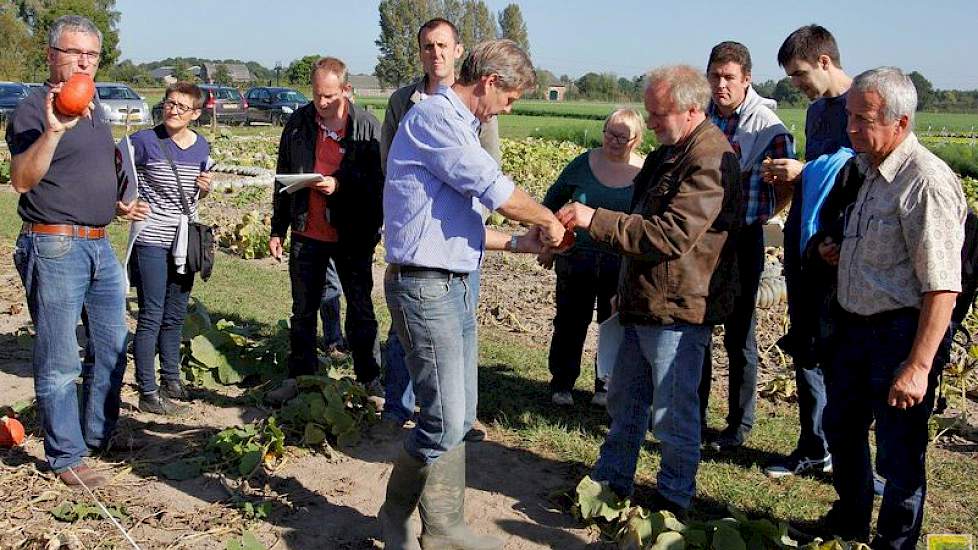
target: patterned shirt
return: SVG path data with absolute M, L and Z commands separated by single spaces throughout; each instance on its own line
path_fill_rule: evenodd
M 958 179 L 946 164 L 920 144 L 912 132 L 884 160 L 878 168 L 873 168 L 863 154 L 857 160 L 867 175 L 854 203 L 846 213 L 846 224 L 839 266 L 838 302 L 848 312 L 866 316 L 902 308 L 921 308 L 923 293 L 939 291 L 960 291 L 961 253 L 964 237 L 966 202 Z
M 788 134 L 779 134 L 774 137 L 768 145 L 764 154 L 760 155 L 758 163 L 751 169 L 749 176 L 742 176 L 743 188 L 743 195 L 746 201 L 745 210 L 745 224 L 764 223 L 773 216 L 776 203 L 774 186 L 763 181 L 761 169 L 761 163 L 766 158 L 794 158 L 795 154 L 793 141 Z M 740 120 L 740 112 L 736 111 L 726 118 L 711 104 L 708 115 L 713 123 L 718 126 L 727 138 L 738 157 L 741 155 L 740 144 L 733 140 Z
M 443 86 L 426 100 L 412 107 L 405 116 L 393 140 L 387 161 L 387 173 L 383 196 L 384 236 L 387 263 L 437 268 L 466 273 L 479 269 L 485 243 L 485 229 L 478 203 L 493 211 L 506 202 L 513 193 L 515 183 L 503 174 L 497 162 L 483 149 L 479 139 L 479 121 L 451 88 Z
M 161 139 L 176 167 L 181 185 L 191 213 L 191 219 L 195 219 L 197 214 L 198 190 L 196 179 L 203 169 L 207 168 L 210 148 L 206 139 L 198 134 L 195 142 L 185 149 L 180 148 L 168 135 L 162 125 L 137 132 L 130 137 L 134 155 L 134 161 L 139 181 L 139 198 L 149 204 L 151 210 L 146 225 L 136 239 L 137 244 L 170 248 L 172 244 L 183 212 L 177 181 L 172 168 L 161 147 Z

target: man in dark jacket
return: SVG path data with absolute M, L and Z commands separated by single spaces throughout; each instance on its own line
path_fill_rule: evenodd
M 657 481 L 658 491 L 653 507 L 680 513 L 690 507 L 700 455 L 700 416 L 697 391 L 704 356 L 714 324 L 722 323 L 733 307 L 737 272 L 732 235 L 741 221 L 738 159 L 722 132 L 706 119 L 705 110 L 710 98 L 710 87 L 701 72 L 687 65 L 655 69 L 648 74 L 645 101 L 649 126 L 663 146 L 649 155 L 636 179 L 631 213 L 623 213 L 571 203 L 560 210 L 558 217 L 563 224 L 588 229 L 591 237 L 623 255 L 622 272 L 618 295 L 618 310 L 624 333 L 609 389 L 608 409 L 613 422 L 592 475 L 622 497 L 631 493 L 638 455 L 652 412 L 652 428 L 662 447 L 662 462 Z
M 326 57 L 317 61 L 311 74 L 313 101 L 293 114 L 284 128 L 280 142 L 277 169 L 278 174 L 319 173 L 325 177 L 319 183 L 292 193 L 282 192 L 283 185 L 277 180 L 274 194 L 270 249 L 272 256 L 281 259 L 283 252 L 283 242 L 290 227 L 292 232 L 289 266 L 293 300 L 290 335 L 289 377 L 278 390 L 268 393 L 269 402 L 283 402 L 297 394 L 295 376 L 313 374 L 317 367 L 316 344 L 317 315 L 329 260 L 335 262 L 347 303 L 345 327 L 353 357 L 356 376 L 374 395 L 383 395 L 379 383 L 379 350 L 376 320 L 371 299 L 373 255 L 382 222 L 382 197 L 383 177 L 380 160 L 380 125 L 376 118 L 346 98 L 350 91 L 346 65 L 337 58 Z

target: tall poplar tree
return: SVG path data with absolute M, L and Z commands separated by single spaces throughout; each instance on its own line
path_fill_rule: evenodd
M 500 31 L 500 37 L 512 40 L 517 44 L 525 51 L 529 54 L 529 42 L 527 28 L 520 9 L 516 3 L 507 5 L 498 15 Z

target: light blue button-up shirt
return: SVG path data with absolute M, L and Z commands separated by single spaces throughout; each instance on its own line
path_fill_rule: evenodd
M 481 146 L 478 135 L 479 121 L 451 88 L 442 86 L 426 100 L 412 107 L 401 121 L 389 151 L 383 199 L 386 258 L 387 263 L 445 269 L 457 272 L 471 272 L 479 269 L 485 244 L 485 229 L 478 203 L 493 211 L 508 200 L 514 190 L 514 182 L 502 173 L 499 165 Z

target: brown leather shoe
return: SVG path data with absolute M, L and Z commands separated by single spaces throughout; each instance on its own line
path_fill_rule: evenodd
M 63 483 L 70 487 L 77 487 L 86 486 L 90 489 L 104 485 L 107 481 L 104 477 L 88 466 L 84 464 L 80 464 L 59 473 L 58 476 Z

